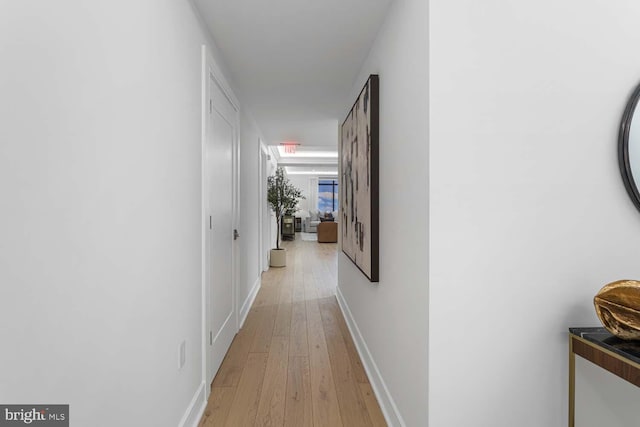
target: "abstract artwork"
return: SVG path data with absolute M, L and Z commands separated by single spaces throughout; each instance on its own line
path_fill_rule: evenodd
M 379 120 L 379 84 L 377 75 L 371 75 L 363 88 L 341 127 L 340 150 L 341 175 L 340 202 L 341 242 L 342 250 L 367 277 L 371 281 L 376 283 L 379 279 L 379 216 L 378 212 L 379 172 L 378 124 Z

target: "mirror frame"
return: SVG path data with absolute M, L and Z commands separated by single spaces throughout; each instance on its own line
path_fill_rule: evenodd
M 618 142 L 618 157 L 619 167 L 626 190 L 636 208 L 640 211 L 640 193 L 638 189 L 638 185 L 634 180 L 629 159 L 629 148 L 628 150 L 630 128 L 632 119 L 640 98 L 640 83 L 634 90 L 625 108 L 620 127 Z

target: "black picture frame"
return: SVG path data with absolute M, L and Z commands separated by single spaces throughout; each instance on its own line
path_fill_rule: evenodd
M 628 194 L 636 208 L 640 211 L 640 194 L 638 186 L 633 177 L 629 156 L 629 139 L 631 124 L 640 96 L 640 83 L 634 90 L 628 101 L 623 114 L 620 127 L 618 142 L 618 161 L 620 170 L 624 185 Z
M 379 76 L 371 74 L 369 77 L 340 128 L 340 158 L 341 172 L 340 195 L 341 249 L 345 254 L 371 282 L 379 282 Z

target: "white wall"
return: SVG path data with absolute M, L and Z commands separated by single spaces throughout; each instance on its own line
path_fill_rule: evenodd
M 55 2 L 3 2 L 0 8 L 0 196 L 0 341 L 0 400 L 4 403 L 70 403 L 73 426 L 177 426 L 201 383 L 201 45 L 208 42 L 189 2 L 169 0 L 90 2 L 66 0 Z M 186 339 L 186 365 L 178 372 L 178 347 Z
M 307 175 L 287 175 L 287 176 L 291 183 L 301 190 L 303 195 L 306 198 L 299 202 L 301 209 L 305 210 L 309 210 L 311 205 L 310 181 L 310 177 Z
M 240 272 L 238 293 L 240 305 L 248 309 L 250 305 L 251 292 L 259 282 L 261 273 L 260 260 L 261 253 L 260 244 L 260 223 L 261 219 L 260 192 L 261 179 L 260 174 L 260 131 L 249 113 L 245 109 L 241 116 L 240 169 L 242 173 L 240 184 L 240 217 L 239 262 Z
M 525 2 L 456 0 L 430 0 L 430 28 L 430 284 L 429 426 L 561 426 L 567 423 L 567 327 L 571 325 L 598 325 L 591 299 L 602 285 L 615 279 L 640 277 L 640 214 L 628 199 L 618 171 L 616 151 L 618 125 L 628 97 L 640 78 L 640 57 L 635 52 L 640 40 L 637 28 L 640 4 L 633 1 L 609 2 L 581 0 Z
M 377 73 L 380 77 L 380 283 L 371 283 L 343 253 L 339 257 L 339 290 L 342 294 L 375 364 L 379 370 L 380 377 L 370 370 L 380 395 L 388 396 L 379 385 L 381 379 L 385 383 L 398 411 L 386 400 L 380 400 L 390 415 L 389 420 L 395 425 L 400 425 L 402 418 L 407 426 L 425 426 L 427 417 L 428 245 L 428 84 L 428 3 L 422 0 L 397 0 L 392 5 L 387 18 L 345 104 L 345 117 L 369 75 Z

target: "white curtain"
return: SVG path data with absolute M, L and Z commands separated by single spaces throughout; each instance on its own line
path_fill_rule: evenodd
M 308 203 L 309 209 L 314 211 L 318 209 L 318 177 L 310 177 L 309 180 L 309 199 Z

